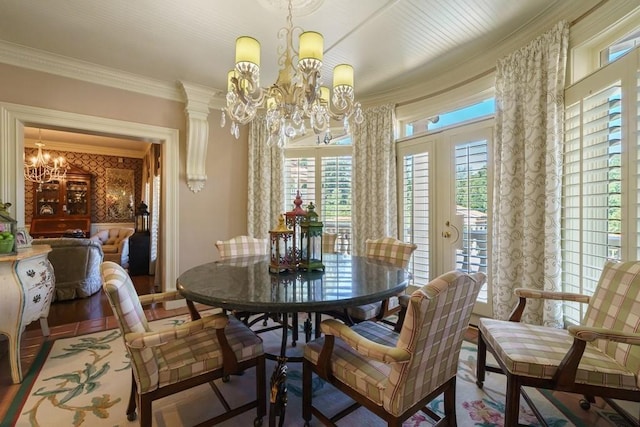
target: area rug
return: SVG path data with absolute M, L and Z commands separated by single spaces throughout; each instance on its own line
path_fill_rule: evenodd
M 127 421 L 125 413 L 129 395 L 131 380 L 130 364 L 118 329 L 58 340 L 47 344 L 25 380 L 2 425 L 11 426 L 132 426 L 138 423 Z M 458 427 L 479 426 L 486 427 L 503 426 L 505 379 L 501 374 L 488 373 L 483 390 L 475 386 L 476 346 L 465 341 L 460 357 L 457 387 L 457 405 Z M 192 426 L 223 410 L 209 384 L 204 385 L 154 402 L 154 426 Z M 577 407 L 578 397 L 560 396 L 528 390 L 549 426 L 625 426 L 630 426 L 605 404 L 593 406 L 588 412 Z M 289 363 L 287 381 L 289 393 L 284 426 L 302 426 L 304 421 L 301 416 L 301 363 Z M 233 376 L 228 383 L 216 382 L 219 388 L 232 406 L 238 406 L 252 399 L 255 374 L 253 369 L 240 376 Z M 331 386 L 316 377 L 313 383 L 314 403 L 329 413 L 335 413 L 349 405 L 351 401 Z M 346 426 L 380 426 L 387 425 L 363 407 L 341 420 L 338 424 Z M 220 425 L 227 426 L 252 426 L 255 414 L 254 409 Z M 279 330 L 261 334 L 267 351 L 275 352 L 280 344 Z M 419 427 L 432 425 L 430 419 L 420 412 L 405 422 L 404 426 Z M 520 423 L 532 426 L 539 425 L 528 406 L 522 402 Z M 151 323 L 154 329 L 184 322 L 188 317 L 182 316 Z M 442 398 L 438 398 L 429 406 L 437 413 L 442 413 Z M 275 362 L 268 362 L 267 371 L 269 376 Z M 300 343 L 292 350 L 299 353 L 304 345 Z M 315 419 L 311 425 L 321 425 Z

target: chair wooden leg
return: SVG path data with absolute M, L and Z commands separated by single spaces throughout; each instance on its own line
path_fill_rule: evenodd
M 518 424 L 520 403 L 520 390 L 521 386 L 519 377 L 508 373 L 506 373 L 507 378 L 505 410 L 505 426 L 517 426 Z
M 132 371 L 131 386 L 131 390 L 128 405 L 126 412 L 127 418 L 129 421 L 133 421 L 136 419 L 137 385 Z
M 149 395 L 145 394 L 140 394 L 140 404 L 139 411 L 140 423 L 140 427 L 152 427 L 152 421 L 153 417 L 152 408 L 152 400 Z
M 446 425 L 455 427 L 457 426 L 456 405 L 456 377 L 454 376 L 449 382 L 447 387 L 444 392 L 444 417 L 447 421 Z
M 477 353 L 476 380 L 476 384 L 479 388 L 483 388 L 483 383 L 485 379 L 486 365 L 486 351 L 487 353 L 486 344 L 480 332 L 478 336 Z
M 305 425 L 309 425 L 307 424 L 310 423 L 312 416 L 312 371 L 311 364 L 312 363 L 305 359 L 303 361 L 303 383 L 302 402 L 302 406 L 303 418 L 305 421 Z

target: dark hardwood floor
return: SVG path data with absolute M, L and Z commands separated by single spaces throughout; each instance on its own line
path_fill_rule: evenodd
M 100 331 L 117 327 L 113 314 L 105 295 L 102 290 L 90 297 L 65 301 L 57 301 L 51 304 L 48 319 L 50 337 L 43 337 L 39 321 L 35 321 L 27 326 L 23 335 L 21 345 L 21 361 L 23 374 L 28 373 L 35 358 L 46 340 L 53 340 L 60 338 Z M 4 336 L 0 334 L 0 425 L 8 409 L 20 386 L 12 384 L 8 354 L 8 344 Z M 166 310 L 160 305 L 152 307 L 145 307 L 145 312 L 149 321 L 179 314 L 188 313 L 186 307 L 173 310 Z M 132 279 L 139 295 L 154 293 L 154 276 L 133 276 Z

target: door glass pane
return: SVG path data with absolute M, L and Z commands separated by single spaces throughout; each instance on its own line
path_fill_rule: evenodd
M 457 145 L 455 149 L 455 165 L 456 169 L 455 186 L 456 213 L 462 220 L 462 247 L 456 251 L 456 268 L 466 272 L 475 272 L 480 271 L 487 274 L 488 247 L 488 223 L 487 219 L 488 207 L 488 179 L 487 172 L 488 144 L 487 140 L 480 140 Z M 486 283 L 478 297 L 478 301 L 487 302 L 488 296 Z

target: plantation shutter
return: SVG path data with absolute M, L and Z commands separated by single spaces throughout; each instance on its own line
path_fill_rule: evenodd
M 639 119 L 638 114 L 640 78 L 638 62 L 639 55 L 635 52 L 607 66 L 566 90 L 564 167 L 563 174 L 562 223 L 562 282 L 564 291 L 590 295 L 594 292 L 606 259 L 627 260 L 640 258 L 639 237 L 640 195 L 638 144 Z M 570 324 L 579 323 L 583 316 L 585 308 L 581 304 L 567 303 L 564 307 L 565 321 Z
M 414 283 L 424 284 L 429 282 L 429 260 L 430 256 L 429 237 L 429 153 L 424 153 L 403 156 L 403 163 L 402 189 L 403 209 L 402 239 L 406 242 L 411 242 L 419 246 L 414 252 L 408 268 Z
M 323 230 L 327 233 L 337 233 L 338 235 L 336 247 L 339 252 L 350 253 L 349 245 L 351 232 L 352 183 L 352 160 L 351 156 L 334 156 L 332 157 L 322 157 L 321 162 L 322 166 L 321 171 L 321 219 L 323 222 Z
M 284 200 L 285 204 L 283 212 L 292 210 L 294 207 L 293 202 L 296 197 L 297 191 L 301 191 L 300 192 L 303 203 L 302 209 L 306 209 L 310 201 L 316 201 L 315 162 L 314 157 L 301 157 L 299 158 L 289 158 L 285 159 L 285 193 Z

